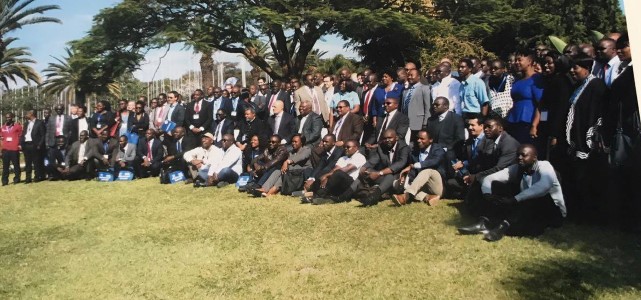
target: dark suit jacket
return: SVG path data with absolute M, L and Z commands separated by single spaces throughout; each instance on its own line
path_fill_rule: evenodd
M 419 159 L 421 150 L 417 147 L 413 148 L 410 155 L 410 159 L 409 163 L 412 164 L 419 162 L 421 163 L 421 169 L 419 170 L 412 168 L 409 174 L 410 181 L 414 179 L 419 172 L 426 169 L 433 169 L 439 172 L 442 178 L 445 179 L 445 165 L 446 159 L 445 155 L 446 153 L 442 145 L 436 143 L 432 143 L 428 155 L 427 159 L 421 162 Z
M 164 157 L 164 150 L 161 143 L 160 139 L 154 138 L 151 149 L 152 153 L 152 158 L 151 163 L 161 163 Z M 145 156 L 147 156 L 147 141 L 145 137 L 144 137 L 139 140 L 137 147 L 137 157 L 141 159 Z
M 70 146 L 66 156 L 65 159 L 65 163 L 68 168 L 78 164 L 79 160 L 78 154 L 79 156 L 80 143 L 81 142 L 77 141 Z M 90 158 L 91 154 L 91 144 L 90 140 L 87 140 L 87 143 L 85 147 L 85 157 Z
M 187 106 L 185 110 L 185 126 L 189 133 L 190 131 L 189 127 L 193 125 L 196 129 L 201 127 L 205 130 L 211 127 L 212 117 L 212 110 L 210 106 L 211 104 L 203 99 L 200 103 L 200 108 L 198 113 L 195 112 L 195 101 L 190 102 Z M 198 115 L 197 119 L 193 117 Z
M 182 140 L 181 145 L 182 151 L 178 152 L 177 144 L 178 140 L 171 138 L 166 138 L 164 141 L 167 151 L 167 156 L 174 156 L 176 161 L 184 158 L 183 157 L 184 153 L 193 149 L 199 146 L 198 142 L 193 136 L 189 136 L 185 135 Z
M 252 122 L 244 120 L 239 123 L 239 133 L 235 141 L 245 144 L 250 142 L 252 135 L 258 135 L 261 145 L 267 145 L 267 141 L 271 133 L 269 125 L 264 121 L 256 117 Z
M 109 111 L 105 111 L 101 114 L 95 113 L 88 119 L 89 123 L 89 137 L 94 138 L 99 137 L 94 133 L 92 129 L 99 129 L 101 130 L 106 127 L 107 132 L 114 126 L 115 122 L 115 116 L 113 112 Z M 76 137 L 75 141 L 79 140 Z M 100 126 L 100 128 L 97 127 Z
M 372 169 L 380 171 L 386 168 L 390 168 L 394 174 L 398 174 L 407 166 L 410 152 L 410 148 L 406 145 L 404 141 L 399 140 L 394 148 L 394 154 L 393 161 L 390 161 L 389 156 L 390 151 L 384 150 L 382 146 L 377 147 L 375 151 L 370 151 L 370 156 L 368 160 L 364 166 L 368 169 Z
M 218 138 L 222 138 L 222 135 L 227 134 L 233 134 L 234 132 L 235 124 L 233 120 L 229 118 L 225 118 L 222 125 L 221 132 L 221 137 Z M 210 132 L 215 136 L 216 132 L 219 122 L 220 121 L 216 120 L 212 122 L 211 127 L 209 131 Z
M 72 119 L 70 123 L 70 132 L 69 137 L 66 144 L 70 145 L 77 141 L 79 136 L 79 124 L 80 118 L 75 118 L 77 119 Z M 85 117 L 85 119 L 87 123 L 88 130 L 91 137 L 91 128 L 92 124 L 90 118 Z
M 55 145 L 56 127 L 56 122 L 59 115 L 52 115 L 49 119 L 47 123 L 45 123 L 46 127 L 46 147 L 52 147 Z M 62 135 L 69 139 L 71 132 L 71 117 L 63 114 Z
M 176 123 L 176 126 L 183 126 L 185 125 L 185 121 L 186 113 L 185 107 L 175 102 L 175 106 L 171 116 L 167 119 L 170 121 Z
M 47 156 L 50 165 L 54 167 L 58 167 L 62 165 L 65 161 L 66 156 L 68 153 L 68 149 L 65 148 L 59 149 L 56 147 L 52 147 L 48 149 Z
M 302 128 L 301 134 L 306 138 L 306 145 L 318 145 L 321 139 L 321 133 L 323 126 L 323 120 L 321 116 L 313 112 L 310 112 Z M 302 119 L 302 116 L 297 116 L 295 124 L 295 128 L 297 132 L 300 127 L 300 123 Z
M 387 129 L 394 129 L 396 132 L 399 140 L 404 140 L 406 135 L 409 128 L 409 118 L 405 115 L 400 112 L 400 110 L 397 110 L 391 120 L 388 120 Z M 370 137 L 369 143 L 372 144 L 378 143 L 377 137 L 382 136 L 381 131 L 384 121 L 385 117 L 379 117 L 377 121 L 377 125 L 376 130 L 374 136 Z
M 341 129 L 338 136 L 336 138 L 337 141 L 346 141 L 352 139 L 359 141 L 361 135 L 363 131 L 363 119 L 358 115 L 354 114 L 350 112 L 345 117 L 344 115 L 345 120 L 342 125 Z M 340 120 L 340 119 L 334 121 L 334 125 L 329 131 L 329 133 L 333 133 L 334 128 L 333 127 L 336 126 Z
M 330 172 L 334 168 L 337 161 L 343 156 L 344 156 L 344 152 L 343 148 L 339 147 L 335 147 L 333 153 L 328 157 L 324 151 L 320 158 L 320 159 L 317 165 L 312 172 L 311 176 L 317 180 L 322 176 Z
M 495 145 L 495 140 L 485 138 L 479 143 L 477 151 L 479 151 L 477 157 L 469 162 L 469 172 L 477 176 L 477 181 L 486 176 L 499 171 L 507 167 L 512 164 L 516 163 L 517 150 L 520 145 L 520 143 L 510 136 L 507 132 L 503 132 L 500 137 L 498 145 Z
M 109 138 L 107 141 L 107 145 L 106 150 L 104 143 L 98 138 L 94 139 L 88 139 L 88 145 L 93 153 L 95 154 L 95 158 L 102 159 L 104 154 L 110 157 L 113 153 L 114 149 L 119 148 L 118 140 L 114 138 Z
M 274 101 L 279 100 L 280 100 L 284 102 L 284 111 L 286 112 L 290 112 L 292 105 L 291 98 L 288 92 L 287 92 L 283 90 L 279 90 Z M 267 118 L 271 109 L 269 106 L 273 94 L 271 91 L 265 96 L 266 100 L 266 104 L 264 108 L 261 112 L 263 113 L 265 118 Z
M 450 151 L 454 149 L 455 144 L 465 139 L 465 126 L 462 117 L 450 111 L 448 111 L 443 121 L 439 122 L 439 117 L 435 115 L 430 117 L 427 122 L 427 129 L 434 143 L 439 143 Z
M 35 119 L 31 134 L 32 143 L 36 149 L 45 149 L 45 142 L 46 128 L 43 121 L 39 119 Z M 25 137 L 27 133 L 28 122 L 23 123 L 23 129 L 20 141 L 20 143 L 23 149 L 25 148 Z
M 293 135 L 297 132 L 296 123 L 296 119 L 290 114 L 283 112 L 277 134 L 289 144 Z M 274 132 L 275 126 L 275 116 L 270 116 L 267 121 L 270 127 L 271 133 L 276 133 Z
M 150 121 L 148 113 L 143 113 L 141 118 L 138 120 L 136 119 L 136 115 L 135 113 L 129 117 L 132 121 L 132 126 L 131 128 L 132 132 L 136 133 L 140 136 L 144 136 L 146 131 L 149 127 Z

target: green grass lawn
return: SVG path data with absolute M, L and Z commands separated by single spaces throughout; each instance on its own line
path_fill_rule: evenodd
M 439 299 L 572 299 L 601 298 L 608 299 L 641 299 L 641 237 L 608 230 L 570 225 L 551 231 L 536 239 L 508 237 L 496 243 L 483 242 L 480 236 L 458 236 L 455 227 L 469 221 L 460 218 L 455 201 L 442 201 L 437 208 L 419 204 L 396 208 L 387 201 L 371 208 L 360 208 L 356 202 L 322 206 L 301 205 L 293 198 L 256 199 L 236 192 L 233 187 L 197 189 L 184 185 L 158 185 L 156 178 L 131 182 L 45 182 L 29 185 L 10 185 L 1 189 L 0 208 L 0 299 L 25 298 L 110 298 L 163 299 L 186 298 L 353 298 L 405 299 L 414 298 Z

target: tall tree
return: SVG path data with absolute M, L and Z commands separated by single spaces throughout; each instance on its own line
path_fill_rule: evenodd
M 428 15 L 412 12 L 409 8 L 424 1 L 420 0 L 371 0 L 366 3 L 340 0 L 314 1 L 248 0 L 151 0 L 147 1 L 125 0 L 116 6 L 102 11 L 95 19 L 94 27 L 90 32 L 88 42 L 97 41 L 93 46 L 85 44 L 89 48 L 93 47 L 97 57 L 109 56 L 114 49 L 125 49 L 137 53 L 147 48 L 170 42 L 193 41 L 206 44 L 217 50 L 241 54 L 273 78 L 299 77 L 306 68 L 307 57 L 321 37 L 330 34 L 343 34 L 348 37 L 356 36 L 352 31 L 363 31 L 363 27 L 373 30 L 388 28 L 396 33 L 413 32 L 419 29 L 421 34 L 437 34 L 444 25 Z M 256 39 L 269 45 L 274 58 L 274 64 L 261 54 Z M 359 44 L 368 43 L 365 38 Z
M 41 23 L 61 23 L 60 19 L 49 17 L 39 16 L 50 10 L 55 10 L 61 8 L 57 5 L 47 5 L 32 7 L 29 6 L 36 0 L 0 0 L 0 59 L 3 54 L 8 43 L 4 40 L 7 34 L 26 25 Z
M 5 44 L 4 54 L 0 59 L 0 83 L 1 81 L 8 90 L 10 81 L 17 85 L 17 79 L 21 79 L 28 83 L 34 82 L 39 84 L 40 78 L 30 65 L 36 62 L 28 57 L 32 55 L 31 54 L 26 47 L 22 47 L 10 48 L 9 45 L 17 39 L 14 38 L 7 38 Z

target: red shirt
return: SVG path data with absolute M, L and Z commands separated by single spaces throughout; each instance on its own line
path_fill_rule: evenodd
M 15 123 L 11 126 L 9 126 L 5 123 L 0 130 L 0 137 L 2 137 L 2 149 L 6 150 L 17 151 L 19 150 L 19 142 L 22 132 L 22 127 L 19 123 Z

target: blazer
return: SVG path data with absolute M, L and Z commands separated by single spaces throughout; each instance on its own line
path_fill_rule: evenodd
M 380 117 L 384 117 L 386 112 L 384 107 L 384 103 L 386 99 L 386 96 L 391 97 L 397 97 L 402 102 L 402 93 L 405 86 L 401 83 L 396 83 L 392 90 L 388 92 L 385 91 L 386 86 L 379 85 L 372 98 L 370 105 L 370 114 L 372 117 L 376 116 Z
M 289 112 L 291 111 L 292 104 L 291 99 L 289 93 L 283 90 L 279 90 L 276 94 L 276 96 L 273 101 L 280 100 L 284 102 L 284 111 Z M 265 97 L 266 99 L 265 106 L 261 111 L 263 120 L 270 116 L 271 107 L 269 107 L 269 105 L 272 100 L 272 95 L 273 95 L 272 91 L 269 91 Z
M 46 128 L 43 121 L 39 119 L 35 119 L 31 134 L 32 143 L 36 148 L 40 150 L 45 148 L 45 142 Z M 25 146 L 25 139 L 29 123 L 28 121 L 23 124 L 23 129 L 22 134 L 20 140 L 20 144 L 24 150 Z
M 132 132 L 136 133 L 140 136 L 144 136 L 146 131 L 149 129 L 150 119 L 149 114 L 147 113 L 143 113 L 141 118 L 138 121 L 136 118 L 136 114 L 134 113 L 135 114 L 129 116 L 132 121 L 132 127 L 130 128 Z
M 167 114 L 169 110 L 169 106 L 168 104 L 164 104 L 164 105 L 157 107 L 149 112 L 148 114 L 149 118 L 149 128 L 155 129 L 156 130 L 160 130 L 160 127 L 166 118 Z M 156 126 L 156 122 L 160 123 L 160 126 Z M 160 120 L 160 122 L 157 121 Z
M 342 125 L 339 133 L 335 140 L 339 141 L 346 141 L 352 139 L 359 141 L 363 130 L 363 119 L 358 115 L 354 114 L 350 112 L 341 118 L 346 118 Z M 339 123 L 340 119 L 334 121 L 334 125 L 330 129 L 328 133 L 334 133 L 334 127 Z
M 216 132 L 219 122 L 220 121 L 216 120 L 212 121 L 210 130 L 208 131 L 211 132 L 215 137 L 216 138 L 221 139 L 223 134 L 233 134 L 234 132 L 235 125 L 234 121 L 229 118 L 226 118 L 221 121 L 223 122 L 221 130 L 221 136 L 217 137 L 216 136 Z M 217 142 L 216 139 L 215 142 Z
M 446 152 L 443 147 L 443 146 L 437 143 L 432 143 L 429 150 L 427 159 L 421 162 L 419 161 L 421 149 L 414 146 L 410 154 L 409 163 L 413 164 L 420 162 L 421 167 L 420 169 L 412 168 L 409 173 L 410 182 L 417 176 L 420 171 L 427 169 L 432 169 L 437 171 L 440 173 L 442 178 L 446 178 L 445 173 Z
M 327 154 L 324 150 L 319 160 L 310 177 L 319 180 L 320 177 L 328 173 L 332 170 L 339 159 L 344 155 L 344 151 L 342 147 L 334 147 L 334 149 L 330 156 L 327 156 Z
M 45 142 L 47 147 L 51 147 L 55 146 L 56 128 L 56 124 L 58 115 L 52 115 L 46 124 L 46 140 Z M 62 135 L 69 139 L 71 134 L 71 122 L 72 120 L 70 116 L 62 114 L 63 119 L 61 131 L 61 135 Z
M 311 145 L 315 146 L 319 144 L 321 139 L 321 133 L 323 126 L 323 121 L 321 117 L 317 114 L 313 112 L 310 112 L 307 117 L 306 121 L 303 125 L 302 130 L 299 132 L 300 124 L 302 120 L 303 116 L 298 116 L 295 121 L 295 127 L 297 132 L 298 132 L 304 136 L 306 140 L 306 145 Z
M 57 167 L 62 165 L 65 161 L 66 156 L 68 153 L 68 149 L 65 148 L 59 149 L 56 147 L 52 147 L 48 149 L 47 153 L 47 157 L 50 165 L 54 167 Z
M 439 116 L 435 115 L 430 117 L 427 122 L 427 129 L 434 143 L 440 144 L 449 151 L 453 150 L 456 144 L 465 139 L 465 126 L 462 117 L 451 111 L 447 111 L 444 119 L 439 122 Z
M 406 135 L 409 128 L 409 119 L 406 115 L 402 114 L 400 110 L 397 110 L 394 114 L 392 118 L 388 122 L 386 129 L 395 129 L 396 133 L 400 140 L 404 140 Z M 379 117 L 377 123 L 376 129 L 374 135 L 370 137 L 369 143 L 372 144 L 378 143 L 377 137 L 382 136 L 381 132 L 385 117 Z
M 281 121 L 279 125 L 278 132 L 274 132 L 275 130 L 275 116 L 270 116 L 267 121 L 268 124 L 272 133 L 278 134 L 282 139 L 286 141 L 286 143 L 290 143 L 293 135 L 297 132 L 296 123 L 296 119 L 291 115 L 285 112 L 282 113 Z
M 424 128 L 427 124 L 427 120 L 431 115 L 430 111 L 433 100 L 431 96 L 431 86 L 423 84 L 419 82 L 413 86 L 413 92 L 409 104 L 408 114 L 409 122 L 409 128 L 416 131 Z M 403 104 L 405 98 L 411 90 L 411 86 L 410 89 L 405 89 L 401 99 L 399 99 L 401 105 Z
M 324 94 L 321 87 L 317 86 L 314 86 L 313 89 L 316 95 L 322 117 L 325 122 L 329 122 L 330 110 L 325 99 Z M 308 100 L 313 102 L 313 97 L 306 86 L 302 86 L 302 87 L 298 89 L 294 92 L 295 106 L 296 111 L 298 111 L 300 104 L 303 100 Z
M 68 168 L 78 164 L 79 162 L 79 157 L 80 141 L 77 141 L 73 143 L 69 149 L 65 158 L 65 164 Z M 89 160 L 93 155 L 93 154 L 91 150 L 91 144 L 90 139 L 86 141 L 85 149 L 85 153 L 84 157 L 87 157 Z
M 185 124 L 186 111 L 185 107 L 175 102 L 174 106 L 175 106 L 171 116 L 169 116 L 169 111 L 171 108 L 169 105 L 168 108 L 166 116 L 166 120 L 176 123 L 176 126 L 184 126 Z
M 386 168 L 390 168 L 394 174 L 400 173 L 407 165 L 409 157 L 410 152 L 410 148 L 406 145 L 404 141 L 398 140 L 394 148 L 394 156 L 392 161 L 390 161 L 389 156 L 390 150 L 384 150 L 382 146 L 377 147 L 375 151 L 370 151 L 370 156 L 366 163 L 365 163 L 364 167 L 368 169 L 372 169 L 380 171 Z
M 70 133 L 67 142 L 68 145 L 70 145 L 77 141 L 79 137 L 79 124 L 80 118 L 75 118 L 77 119 L 72 119 L 70 123 Z M 89 132 L 90 137 L 92 133 L 91 128 L 91 119 L 87 117 L 83 118 L 86 120 L 87 124 L 87 129 Z
M 195 107 L 196 101 L 193 101 L 187 104 L 185 111 L 185 119 L 184 123 L 187 131 L 191 133 L 190 127 L 192 126 L 195 128 L 202 128 L 206 131 L 207 129 L 211 127 L 212 117 L 212 110 L 210 107 L 211 103 L 204 100 L 204 99 L 200 101 L 200 106 L 198 114 L 195 111 Z
M 120 160 L 124 160 L 127 163 L 133 163 L 136 157 L 137 146 L 133 144 L 128 143 L 125 147 L 124 152 L 122 151 L 121 150 L 119 146 L 114 149 L 111 156 L 110 163 L 111 167 L 113 168 Z
M 516 163 L 517 150 L 520 145 L 520 143 L 506 132 L 502 132 L 499 139 L 499 143 L 495 145 L 495 140 L 487 138 L 484 138 L 479 144 L 477 149 L 478 153 L 476 158 L 469 161 L 468 169 L 471 174 L 475 174 L 478 180 L 488 175 L 499 171 L 507 167 L 512 164 Z
M 88 147 L 92 152 L 96 158 L 102 160 L 104 154 L 105 155 L 111 156 L 116 149 L 120 147 L 117 139 L 113 138 L 109 138 L 106 145 L 98 138 L 94 139 L 88 139 Z
M 161 163 L 164 157 L 164 150 L 162 146 L 161 142 L 158 138 L 154 138 L 151 149 L 152 153 L 152 158 L 151 163 Z M 137 147 L 137 157 L 141 159 L 147 156 L 147 141 L 145 137 L 144 137 L 139 140 Z
M 266 145 L 267 140 L 270 135 L 270 128 L 268 124 L 264 121 L 256 117 L 254 120 L 250 122 L 246 120 L 241 121 L 238 125 L 239 125 L 239 133 L 235 141 L 245 144 L 250 142 L 252 135 L 259 135 L 260 145 Z
M 103 113 L 95 113 L 88 119 L 89 123 L 89 137 L 94 138 L 99 137 L 94 133 L 93 129 L 105 130 L 109 133 L 110 130 L 115 123 L 115 116 L 113 112 L 109 111 L 103 111 Z
M 167 138 L 163 141 L 166 147 L 168 157 L 169 156 L 173 156 L 177 159 L 182 159 L 185 152 L 189 151 L 199 146 L 199 144 L 196 138 L 192 136 L 185 135 L 182 139 L 181 144 L 181 151 L 179 151 L 177 146 L 178 140 L 171 138 Z

